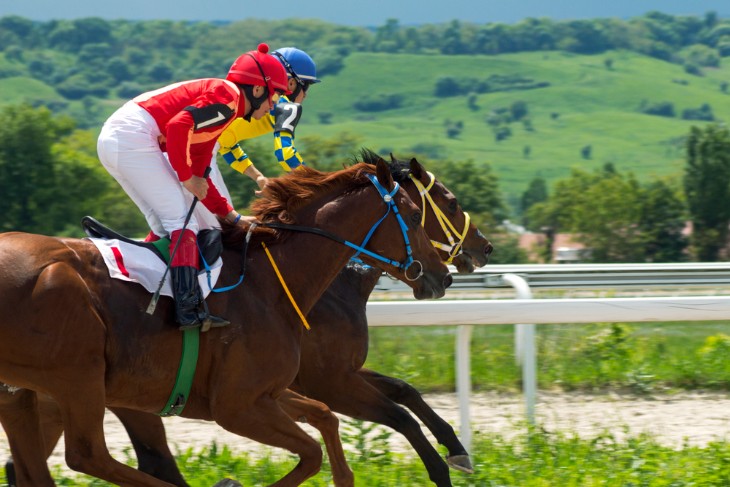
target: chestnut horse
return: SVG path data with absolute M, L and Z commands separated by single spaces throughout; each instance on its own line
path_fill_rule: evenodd
M 302 328 L 296 305 L 307 314 L 355 251 L 353 243 L 371 236 L 363 260 L 381 267 L 410 285 L 417 299 L 441 297 L 452 280 L 420 225 L 421 211 L 395 184 L 386 163 L 359 164 L 331 174 L 305 168 L 269 181 L 260 200 L 254 202 L 254 216 L 277 230 L 256 228 L 247 256 L 245 286 L 208 298 L 212 313 L 228 317 L 233 325 L 204 333 L 190 397 L 182 416 L 213 421 L 233 433 L 291 451 L 301 458 L 295 468 L 272 486 L 299 485 L 318 471 L 322 458 L 321 446 L 294 423 L 277 400 L 296 377 L 300 359 Z M 59 406 L 63 420 L 67 463 L 72 469 L 124 486 L 157 486 L 172 485 L 112 459 L 102 434 L 105 405 L 153 413 L 161 410 L 172 387 L 181 353 L 180 333 L 172 325 L 172 299 L 162 300 L 154 317 L 144 313 L 150 296 L 141 286 L 111 279 L 94 244 L 84 240 L 56 238 L 14 232 L 0 236 L 0 306 L 9 311 L 0 320 L 0 382 L 50 396 Z M 244 226 L 224 225 L 224 265 L 220 282 L 235 282 L 247 233 Z M 283 272 L 287 286 L 280 282 L 272 268 L 275 262 Z M 370 177 L 375 173 L 384 190 L 376 190 Z M 289 231 L 281 223 L 317 231 Z M 271 261 L 261 247 L 268 239 Z M 395 202 L 384 214 L 383 200 Z
M 413 418 L 395 403 L 408 406 L 449 451 L 448 464 L 461 471 L 472 472 L 468 456 L 451 427 L 426 404 L 415 389 L 405 382 L 362 368 L 367 355 L 368 335 L 365 305 L 381 274 L 378 269 L 368 269 L 355 265 L 347 265 L 307 316 L 314 328 L 303 336 L 300 373 L 292 387 L 323 401 L 334 410 L 352 417 L 387 425 L 403 434 L 416 449 L 427 468 L 431 479 L 438 485 L 450 485 L 449 474 L 442 459 L 430 444 Z M 472 272 L 475 266 L 485 266 L 493 247 L 469 220 L 450 191 L 414 159 L 410 165 L 393 159 L 390 166 L 394 178 L 423 209 L 424 227 L 445 261 L 455 264 L 459 272 Z M 114 408 L 114 412 L 128 431 L 137 455 L 139 469 L 180 486 L 186 486 L 165 441 L 162 423 L 157 416 Z M 43 462 L 52 451 L 62 432 L 62 424 L 50 401 L 42 401 L 45 410 L 41 416 L 46 447 Z M 360 159 L 374 165 L 380 157 L 371 151 L 363 150 Z M 308 423 L 315 425 L 327 418 L 326 412 L 320 411 L 316 418 L 305 414 Z M 29 459 L 17 458 L 18 468 L 23 468 Z M 8 464 L 8 478 L 11 483 L 12 467 Z M 2 418 L 2 394 L 0 394 L 0 422 Z M 330 347 L 332 341 L 337 341 L 337 347 Z M 33 456 L 40 457 L 42 452 L 36 452 Z

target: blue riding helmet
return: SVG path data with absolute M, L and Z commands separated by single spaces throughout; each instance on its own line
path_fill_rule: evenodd
M 295 78 L 298 82 L 310 84 L 322 82 L 316 76 L 316 65 L 310 56 L 305 52 L 299 49 L 292 47 L 284 47 L 276 50 L 272 53 L 281 63 L 285 68 L 289 76 Z

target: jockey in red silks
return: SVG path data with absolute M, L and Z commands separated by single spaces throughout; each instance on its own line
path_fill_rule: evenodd
M 230 68 L 225 80 L 213 78 L 184 81 L 142 94 L 128 102 L 110 116 L 101 130 L 97 148 L 101 162 L 143 213 L 151 229 L 150 239 L 169 235 L 171 253 L 180 239 L 170 269 L 177 321 L 181 329 L 228 325 L 229 321 L 207 314 L 197 279 L 199 264 L 196 235 L 200 226 L 194 215 L 185 227 L 184 223 L 193 195 L 212 213 L 233 222 L 238 222 L 241 217 L 205 173 L 218 137 L 237 118 L 257 120 L 268 114 L 279 95 L 289 93 L 287 74 L 278 59 L 268 53 L 268 46 L 262 43 L 257 50 L 240 55 Z

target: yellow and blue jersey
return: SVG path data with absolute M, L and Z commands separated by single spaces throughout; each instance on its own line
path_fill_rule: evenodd
M 219 152 L 228 165 L 237 171 L 242 173 L 253 163 L 240 144 L 241 141 L 251 139 L 267 133 L 274 133 L 274 154 L 285 171 L 289 171 L 303 165 L 304 161 L 293 143 L 295 127 L 301 116 L 301 105 L 289 101 L 286 97 L 282 95 L 268 115 L 256 120 L 247 121 L 241 118 L 235 119 L 224 131 L 218 139 L 220 147 Z

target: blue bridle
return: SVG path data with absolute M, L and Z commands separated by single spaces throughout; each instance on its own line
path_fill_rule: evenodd
M 423 276 L 423 264 L 413 258 L 411 245 L 408 235 L 408 229 L 395 203 L 394 198 L 400 187 L 398 183 L 394 181 L 394 188 L 390 192 L 380 183 L 375 175 L 367 174 L 368 178 L 376 188 L 387 208 L 385 213 L 369 230 L 361 245 L 355 244 L 329 232 L 317 228 L 274 222 L 255 223 L 250 226 L 244 245 L 244 255 L 253 229 L 258 225 L 270 228 L 303 232 L 320 235 L 343 244 L 357 251 L 353 259 L 357 260 L 358 255 L 363 254 L 397 268 L 403 272 L 406 279 L 413 282 Z M 402 232 L 407 255 L 404 263 L 382 256 L 365 248 L 373 234 L 392 210 Z M 223 292 L 231 290 L 241 284 L 244 278 L 244 269 L 242 268 L 238 282 L 233 285 L 222 288 L 213 289 L 210 279 L 211 272 L 208 264 L 203 258 L 203 262 L 208 278 L 208 285 L 212 292 Z M 418 274 L 412 278 L 408 276 L 408 271 L 413 264 L 418 264 Z

